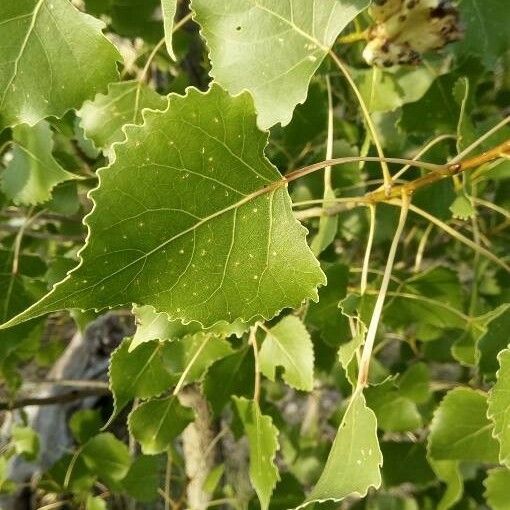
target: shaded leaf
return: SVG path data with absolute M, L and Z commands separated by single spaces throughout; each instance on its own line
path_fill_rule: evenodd
M 246 347 L 214 362 L 208 370 L 205 376 L 203 384 L 203 391 L 215 415 L 218 416 L 221 412 L 226 404 L 231 400 L 231 395 L 248 397 L 253 394 L 254 388 L 254 360 L 251 348 Z
M 163 342 L 153 341 L 143 344 L 133 352 L 129 352 L 130 339 L 126 339 L 111 355 L 109 372 L 110 380 L 110 386 L 114 400 L 114 409 L 109 424 L 129 402 L 136 397 L 144 399 L 157 396 L 167 389 L 173 383 L 173 377 L 165 368 L 163 361 L 163 354 L 168 345 Z
M 91 409 L 82 409 L 74 412 L 69 421 L 69 428 L 75 440 L 79 443 L 84 443 L 94 436 L 99 433 L 103 423 L 99 411 Z
M 2 191 L 16 204 L 33 205 L 48 201 L 51 197 L 51 192 L 57 184 L 66 180 L 78 178 L 77 176 L 63 169 L 52 156 L 53 140 L 52 132 L 47 122 L 43 121 L 32 127 L 25 125 L 16 126 L 13 130 L 13 146 L 12 158 L 2 174 Z
M 127 494 L 132 497 L 141 502 L 149 502 L 153 501 L 157 498 L 160 479 L 160 459 L 154 456 L 147 456 L 143 455 L 136 458 L 129 470 L 126 476 L 122 481 L 122 485 Z
M 152 455 L 164 452 L 168 449 L 172 442 L 186 427 L 190 423 L 194 420 L 194 412 L 190 409 L 181 405 L 175 396 L 171 396 L 166 398 L 153 400 L 141 404 L 129 415 L 128 422 L 129 430 L 133 436 L 140 444 L 144 454 Z
M 493 374 L 497 371 L 499 367 L 497 357 L 500 352 L 507 347 L 510 342 L 510 338 L 509 334 L 510 328 L 510 306 L 505 305 L 496 310 L 496 312 L 490 319 L 487 326 L 487 332 L 478 340 L 479 359 L 478 363 L 480 371 L 484 374 L 488 375 Z
M 262 510 L 268 510 L 270 499 L 279 478 L 279 473 L 274 461 L 278 445 L 278 429 L 274 426 L 270 417 L 262 414 L 259 407 L 258 403 L 244 398 L 233 397 L 240 418 L 243 424 L 246 435 L 248 439 L 250 454 L 250 466 L 249 471 L 250 479 L 259 499 Z
M 81 125 L 87 138 L 93 141 L 96 147 L 107 149 L 115 142 L 121 141 L 126 137 L 121 128 L 127 124 L 142 124 L 142 109 L 147 108 L 161 110 L 165 108 L 167 101 L 150 87 L 143 83 L 134 80 L 118 83 L 114 83 L 109 86 L 107 94 L 98 94 L 92 101 L 86 101 L 77 113 L 81 120 Z
M 275 381 L 276 369 L 280 366 L 284 368 L 283 378 L 286 383 L 299 390 L 311 391 L 313 387 L 313 376 L 314 358 L 313 345 L 309 334 L 303 322 L 297 316 L 289 315 L 284 318 L 268 331 L 260 350 L 260 368 L 262 373 L 271 380 Z
M 209 48 L 212 65 L 211 76 L 232 94 L 237 94 L 246 89 L 253 94 L 260 127 L 266 128 L 280 122 L 284 125 L 289 123 L 296 105 L 305 101 L 310 80 L 339 34 L 369 3 L 365 0 L 323 0 L 319 2 L 310 2 L 306 0 L 291 0 L 287 2 L 276 2 L 269 0 L 232 0 L 228 4 L 221 0 L 193 0 L 191 5 Z
M 126 476 L 131 464 L 131 460 L 127 446 L 121 441 L 117 439 L 110 433 L 101 433 L 89 440 L 84 446 L 81 453 L 81 457 L 88 469 L 108 483 L 114 483 L 119 481 Z
M 100 172 L 100 186 L 91 194 L 96 206 L 87 221 L 90 231 L 88 243 L 81 253 L 82 263 L 70 275 L 39 302 L 10 322 L 9 326 L 49 312 L 65 308 L 96 309 L 132 302 L 150 305 L 174 319 L 195 320 L 207 327 L 221 321 L 250 320 L 256 317 L 272 318 L 282 308 L 299 306 L 304 299 L 317 299 L 317 286 L 325 282 L 324 276 L 305 241 L 305 229 L 294 219 L 284 180 L 261 152 L 267 136 L 256 129 L 253 109 L 248 93 L 232 98 L 216 85 L 204 94 L 191 88 L 185 97 L 169 95 L 169 108 L 163 112 L 146 111 L 144 125 L 127 128 L 127 142 L 117 146 L 115 163 Z M 144 237 L 136 234 L 140 228 L 144 228 Z M 195 200 L 206 193 L 208 200 Z
M 493 426 L 487 417 L 487 399 L 483 393 L 469 388 L 455 388 L 445 396 L 436 410 L 431 424 L 428 447 L 431 458 L 435 460 L 460 460 L 484 462 L 497 462 L 498 456 L 498 443 L 492 436 Z
M 0 66 L 0 131 L 5 127 L 23 123 L 34 125 L 47 116 L 62 116 L 68 109 L 79 106 L 87 99 L 95 95 L 118 77 L 116 62 L 120 57 L 115 48 L 101 33 L 103 22 L 81 13 L 66 0 L 28 0 L 21 2 L 2 2 L 0 6 L 0 45 L 1 49 Z
M 437 510 L 447 510 L 453 507 L 462 497 L 464 488 L 463 479 L 460 470 L 460 461 L 440 460 L 442 461 L 432 460 L 431 465 L 438 478 L 446 484 L 446 489 L 438 503 Z
M 35 460 L 39 454 L 40 444 L 38 435 L 31 427 L 15 425 L 11 430 L 11 435 L 15 450 L 18 455 L 22 455 L 26 460 L 31 461 Z

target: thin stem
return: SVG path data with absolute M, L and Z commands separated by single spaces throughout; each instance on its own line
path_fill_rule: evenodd
M 358 31 L 348 34 L 337 39 L 337 41 L 341 44 L 350 44 L 361 41 L 366 41 L 368 38 L 368 30 L 358 32 Z
M 368 274 L 369 270 L 369 266 L 375 231 L 376 212 L 376 208 L 374 204 L 369 204 L 370 220 L 369 234 L 368 237 L 365 252 L 361 277 L 360 292 L 362 296 L 365 292 L 367 287 Z
M 77 449 L 72 458 L 66 471 L 63 484 L 64 489 L 68 489 L 72 473 L 77 460 L 83 449 L 83 445 L 81 447 Z
M 249 338 L 249 342 L 253 348 L 255 367 L 254 366 L 255 374 L 254 391 L 253 400 L 258 403 L 260 395 L 260 363 L 259 358 L 258 347 L 256 337 L 256 333 L 259 326 L 260 326 L 268 333 L 270 332 L 261 324 L 258 323 L 250 328 Z
M 482 254 L 487 258 L 491 260 L 508 272 L 510 272 L 510 266 L 505 263 L 501 259 L 491 252 L 475 243 L 470 239 L 461 234 L 456 230 L 426 211 L 419 208 L 411 204 L 409 207 L 410 210 L 428 220 L 459 241 L 473 249 L 474 251 Z M 387 202 L 391 205 L 401 206 L 401 201 L 395 200 Z
M 333 158 L 334 125 L 333 106 L 332 89 L 329 75 L 326 75 L 327 96 L 328 102 L 328 114 L 327 131 L 326 154 L 326 160 Z M 328 191 L 332 191 L 332 184 L 331 175 L 332 167 L 330 165 L 325 167 L 324 178 L 324 196 L 326 199 Z
M 432 140 L 427 144 L 418 152 L 416 154 L 412 159 L 416 161 L 420 158 L 436 145 L 441 142 L 448 139 L 456 139 L 456 135 L 447 134 L 441 135 Z M 411 165 L 407 164 L 399 170 L 393 177 L 393 182 L 400 177 L 411 168 Z
M 165 474 L 164 491 L 165 496 L 164 498 L 164 510 L 170 510 L 171 506 L 170 504 L 171 500 L 170 492 L 171 488 L 172 461 L 172 456 L 171 451 L 169 448 L 167 451 L 167 458 Z
M 433 224 L 429 223 L 426 228 L 424 233 L 421 238 L 419 242 L 414 265 L 413 272 L 418 273 L 420 269 L 426 245 L 430 234 L 433 228 Z
M 197 350 L 188 364 L 185 368 L 181 375 L 179 380 L 176 385 L 174 389 L 173 394 L 175 396 L 178 394 L 185 382 L 187 375 L 205 347 L 212 335 L 206 334 L 204 340 Z
M 299 169 L 294 170 L 284 176 L 285 180 L 289 182 L 305 176 L 309 174 L 322 169 L 328 166 L 339 165 L 362 161 L 367 162 L 381 162 L 408 165 L 420 168 L 425 168 L 434 171 L 444 170 L 445 166 L 416 160 L 411 160 L 403 158 L 391 158 L 371 156 L 347 156 L 349 157 L 336 158 L 312 164 Z
M 510 219 L 510 211 L 507 210 L 491 202 L 476 197 L 470 196 L 471 201 L 476 205 L 480 205 L 487 208 L 492 210 L 504 216 L 509 219 Z
M 450 163 L 451 164 L 457 163 L 461 161 L 469 154 L 491 136 L 498 131 L 503 127 L 510 122 L 510 115 L 504 119 L 488 131 L 481 136 L 474 142 L 465 149 L 454 158 Z M 508 148 L 507 151 L 502 152 L 508 152 Z M 480 166 L 479 164 L 475 166 Z
M 29 211 L 26 219 L 19 229 L 14 241 L 13 246 L 13 256 L 12 267 L 11 271 L 14 276 L 18 273 L 18 269 L 19 259 L 22 241 L 25 231 L 29 226 L 37 217 L 37 216 L 43 212 L 41 210 L 37 215 L 31 216 L 33 212 L 34 208 L 32 207 Z
M 391 189 L 392 185 L 392 178 L 386 161 L 384 157 L 384 153 L 382 147 L 377 131 L 373 122 L 369 111 L 362 95 L 347 67 L 337 55 L 330 49 L 329 54 L 348 82 L 357 98 L 368 128 L 380 159 L 381 166 L 384 180 L 384 185 L 388 194 Z
M 392 271 L 399 242 L 403 231 L 410 203 L 410 197 L 403 192 L 400 217 L 390 249 L 378 296 L 376 301 L 367 333 L 360 363 L 356 390 L 360 391 L 366 386 L 368 378 L 369 368 L 372 352 L 379 323 Z

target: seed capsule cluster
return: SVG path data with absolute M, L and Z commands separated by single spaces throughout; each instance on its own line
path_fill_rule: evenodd
M 368 64 L 383 67 L 388 67 L 401 64 L 416 64 L 421 61 L 421 57 L 424 53 L 442 48 L 449 43 L 459 39 L 462 34 L 460 27 L 458 9 L 451 4 L 450 0 L 375 0 L 369 12 L 376 23 L 369 29 L 368 38 L 368 43 L 363 52 L 363 56 Z

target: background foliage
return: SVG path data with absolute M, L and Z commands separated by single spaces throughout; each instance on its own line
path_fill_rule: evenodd
M 510 470 L 509 235 L 510 211 L 510 136 L 510 13 L 506 0 L 313 0 L 4 0 L 0 5 L 0 357 L 2 427 L 0 431 L 0 507 L 10 508 L 109 508 L 362 509 L 509 509 Z

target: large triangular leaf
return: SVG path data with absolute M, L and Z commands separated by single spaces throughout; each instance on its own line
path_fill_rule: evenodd
M 311 391 L 313 387 L 313 374 L 314 358 L 313 345 L 309 334 L 301 320 L 295 316 L 289 315 L 283 319 L 275 326 L 269 330 L 260 350 L 260 367 L 263 374 L 274 382 L 276 369 L 279 365 L 284 368 L 283 378 L 289 385 L 301 390 Z
M 0 131 L 5 127 L 23 123 L 33 125 L 47 116 L 60 116 L 69 109 L 80 106 L 84 100 L 105 89 L 108 83 L 117 80 L 116 60 L 121 59 L 113 45 L 101 33 L 103 23 L 87 15 L 81 13 L 66 0 L 28 0 L 24 1 L 1 1 L 0 6 L 0 109 Z
M 302 508 L 313 502 L 321 502 L 329 500 L 339 501 L 352 494 L 361 496 L 365 496 L 370 487 L 378 488 L 381 483 L 381 477 L 380 468 L 383 460 L 377 437 L 377 424 L 375 415 L 366 405 L 362 392 L 356 392 L 352 397 L 339 428 L 322 475 L 305 503 L 297 508 Z
M 41 121 L 34 127 L 23 125 L 16 126 L 13 130 L 13 140 L 14 146 L 12 157 L 2 175 L 2 191 L 17 204 L 33 205 L 45 202 L 51 198 L 51 191 L 56 184 L 71 179 L 77 178 L 77 176 L 63 169 L 52 155 L 53 137 L 49 124 L 45 121 Z
M 301 0 L 278 1 L 266 0 L 192 0 L 192 8 L 210 50 L 212 69 L 211 73 L 215 80 L 230 92 L 236 94 L 246 89 L 254 95 L 259 125 L 265 128 L 280 122 L 284 125 L 289 123 L 296 105 L 305 101 L 310 80 L 340 32 L 369 4 L 368 0 L 323 0 L 319 1 Z
M 176 319 L 197 321 L 207 327 L 221 321 L 249 320 L 255 317 L 270 318 L 284 307 L 297 307 L 307 298 L 317 299 L 317 285 L 325 283 L 325 277 L 305 241 L 305 229 L 294 219 L 284 179 L 262 154 L 268 136 L 257 129 L 250 97 L 247 93 L 233 98 L 214 85 L 206 94 L 190 88 L 186 96 L 169 96 L 169 107 L 163 112 L 146 111 L 144 125 L 127 127 L 127 142 L 116 146 L 116 160 L 111 166 L 100 171 L 100 186 L 91 194 L 96 206 L 88 219 L 89 241 L 81 253 L 81 265 L 39 302 L 9 322 L 8 327 L 49 312 L 67 308 L 96 309 L 133 302 L 150 305 Z
M 510 350 L 505 349 L 497 356 L 501 367 L 497 373 L 497 380 L 490 392 L 488 400 L 488 417 L 494 424 L 494 436 L 498 441 L 500 445 L 499 458 L 500 463 L 510 468 Z
M 267 510 L 272 493 L 279 478 L 278 470 L 274 462 L 275 455 L 278 448 L 278 431 L 272 422 L 271 418 L 262 414 L 257 402 L 243 398 L 233 397 L 234 401 L 236 405 L 237 411 L 242 422 L 248 439 L 250 452 L 250 466 L 249 471 L 250 479 L 259 499 L 262 510 Z

